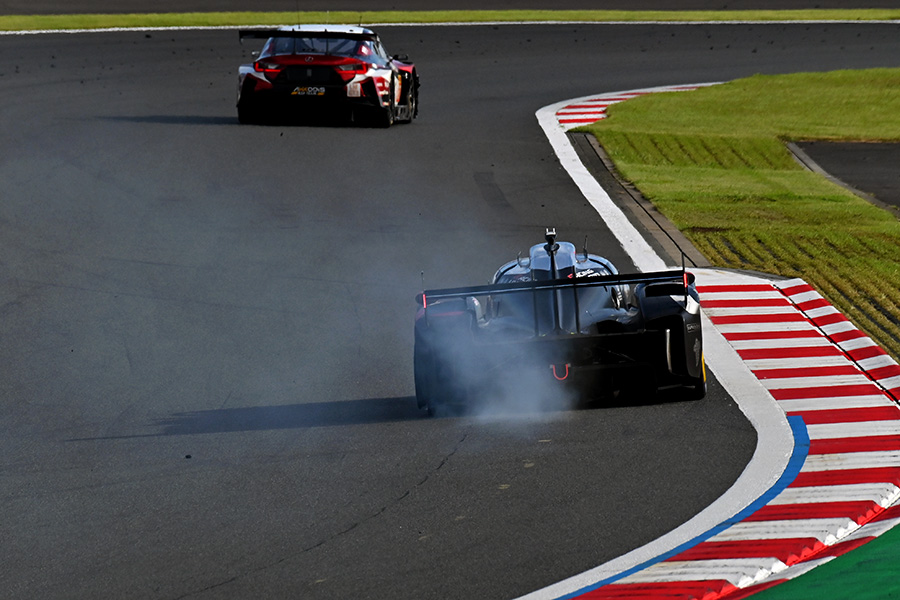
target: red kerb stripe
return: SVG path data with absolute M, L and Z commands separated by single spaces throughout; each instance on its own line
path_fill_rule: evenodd
M 796 306 L 802 310 L 806 311 L 824 307 L 828 306 L 832 306 L 828 301 L 823 298 L 819 298 L 811 300 L 798 302 L 797 301 Z
M 804 283 L 793 286 L 784 288 L 780 288 L 782 292 L 787 296 L 792 296 L 803 293 L 807 293 L 815 290 L 808 284 Z
M 739 589 L 726 580 L 706 580 L 704 581 L 680 581 L 625 584 L 610 584 L 576 597 L 581 600 L 609 600 L 629 598 L 633 599 L 642 598 L 646 599 L 653 598 L 658 599 L 662 598 L 701 599 L 705 600 L 721 597 Z
M 875 421 L 900 420 L 900 410 L 895 406 L 885 406 L 883 407 L 857 408 L 793 412 L 789 412 L 787 416 L 801 416 L 807 425 Z
M 849 321 L 843 314 L 837 312 L 832 314 L 824 315 L 819 317 L 811 318 L 811 319 L 816 325 L 820 327 L 840 322 Z
M 881 389 L 874 384 L 863 383 L 865 384 L 827 386 L 787 389 L 781 389 L 769 390 L 773 397 L 777 400 L 807 399 L 860 396 L 878 394 L 882 394 Z
M 900 365 L 895 364 L 885 366 L 866 371 L 870 376 L 877 380 L 887 379 L 891 377 L 900 376 Z
M 874 346 L 868 346 L 847 351 L 847 354 L 852 358 L 857 361 L 884 355 L 887 353 L 880 347 L 876 345 Z
M 743 520 L 747 522 L 811 519 L 820 518 L 847 518 L 861 524 L 869 520 L 882 510 L 876 502 L 868 500 L 854 501 L 828 502 L 793 504 L 771 504 L 763 507 Z
M 883 436 L 857 437 L 810 440 L 809 454 L 815 455 L 826 454 L 841 454 L 855 452 L 888 451 L 900 451 L 900 435 L 884 435 Z
M 830 471 L 801 471 L 789 487 L 801 487 L 843 485 L 870 483 L 891 483 L 900 487 L 900 468 L 892 467 L 874 467 L 870 468 L 834 470 Z
M 696 288 L 702 293 L 722 293 L 745 292 L 769 292 L 773 291 L 773 287 L 768 284 L 750 284 L 746 285 L 701 285 Z
M 767 298 L 763 299 L 724 299 L 720 300 L 712 299 L 705 299 L 701 302 L 704 307 L 711 308 L 762 307 L 771 307 L 790 306 L 789 302 L 785 299 L 781 298 Z
M 852 329 L 847 331 L 830 334 L 829 338 L 835 342 L 840 343 L 851 339 L 855 339 L 859 338 L 866 337 L 864 333 L 856 329 Z
M 818 338 L 825 338 L 817 329 L 809 328 L 810 329 L 787 331 L 764 331 L 742 332 L 731 332 L 723 334 L 726 339 L 733 341 L 751 340 L 774 339 Z
M 814 537 L 806 538 L 761 539 L 714 542 L 702 542 L 667 560 L 674 561 L 703 560 L 717 560 L 733 558 L 745 558 L 774 557 L 789 565 L 805 560 L 810 556 L 824 548 L 824 544 Z
M 764 379 L 798 378 L 803 377 L 822 377 L 846 375 L 857 375 L 861 373 L 859 369 L 852 364 L 835 366 L 819 367 L 787 368 L 755 370 L 753 372 L 758 379 Z
M 799 313 L 778 313 L 776 314 L 760 314 L 738 315 L 710 315 L 711 322 L 721 325 L 754 323 L 774 323 L 797 322 L 807 322 L 808 320 L 805 316 Z

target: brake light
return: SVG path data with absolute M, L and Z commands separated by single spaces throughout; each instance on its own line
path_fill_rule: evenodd
M 261 60 L 254 63 L 254 70 L 263 73 L 268 77 L 276 77 L 284 67 L 280 64 L 268 61 L 263 61 Z
M 348 73 L 364 73 L 368 70 L 368 66 L 364 63 L 356 62 L 349 63 L 336 65 L 336 69 L 341 72 Z

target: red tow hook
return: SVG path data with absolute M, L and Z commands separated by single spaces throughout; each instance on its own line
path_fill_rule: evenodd
M 565 369 L 565 374 L 561 376 L 558 375 L 557 370 L 557 365 L 551 363 L 550 367 L 553 373 L 554 378 L 559 381 L 563 381 L 567 379 L 569 372 L 570 364 L 567 363 L 564 365 Z

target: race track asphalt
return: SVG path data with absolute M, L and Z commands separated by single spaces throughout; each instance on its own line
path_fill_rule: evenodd
M 886 66 L 900 50 L 896 26 L 484 26 L 448 28 L 381 28 L 391 52 L 408 52 L 423 69 L 423 112 L 419 123 L 386 131 L 343 127 L 240 127 L 233 116 L 234 67 L 249 54 L 232 32 L 113 33 L 0 39 L 5 64 L 0 75 L 0 98 L 8 108 L 3 124 L 2 289 L 2 432 L 5 528 L 3 589 L 33 597 L 331 597 L 503 598 L 522 594 L 612 558 L 673 528 L 710 503 L 737 477 L 753 450 L 756 434 L 717 386 L 705 401 L 542 413 L 528 419 L 424 419 L 410 398 L 412 295 L 421 287 L 420 273 L 444 286 L 479 283 L 550 223 L 628 269 L 627 260 L 560 170 L 534 121 L 535 109 L 567 97 L 650 85 L 721 80 L 762 72 Z

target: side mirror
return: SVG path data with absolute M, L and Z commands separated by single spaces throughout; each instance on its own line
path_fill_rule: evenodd
M 397 61 L 404 62 L 410 61 L 408 55 L 404 54 L 399 54 L 397 55 L 393 55 L 391 58 L 392 62 L 393 60 Z

